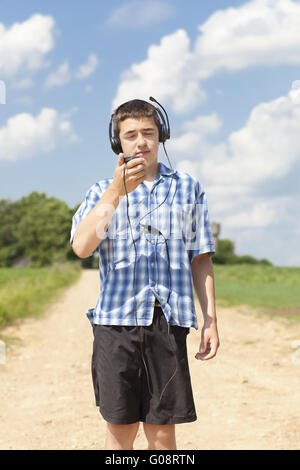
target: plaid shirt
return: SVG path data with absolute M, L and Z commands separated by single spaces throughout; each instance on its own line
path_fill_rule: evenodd
M 151 190 L 143 182 L 128 195 L 129 206 L 128 210 L 131 226 L 131 230 L 127 216 L 127 195 L 123 197 L 113 215 L 107 229 L 94 253 L 99 252 L 100 293 L 96 306 L 88 309 L 85 313 L 92 324 L 135 326 L 137 318 L 139 326 L 146 326 L 152 323 L 155 298 L 157 298 L 168 322 L 172 325 L 198 328 L 197 318 L 195 310 L 191 265 L 192 260 L 196 255 L 207 252 L 214 254 L 214 244 L 209 221 L 206 196 L 199 182 L 187 173 L 172 171 L 159 161 L 159 170 Z M 76 228 L 81 221 L 94 207 L 114 179 L 108 178 L 95 183 L 87 192 L 85 198 L 73 216 L 70 243 L 72 244 Z M 133 291 L 135 257 L 135 296 Z M 135 248 L 132 240 L 132 233 L 135 241 Z

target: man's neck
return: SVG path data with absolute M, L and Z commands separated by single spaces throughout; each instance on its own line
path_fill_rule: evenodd
M 159 169 L 159 162 L 156 161 L 149 169 L 146 173 L 145 180 L 148 181 L 154 181 L 158 173 Z

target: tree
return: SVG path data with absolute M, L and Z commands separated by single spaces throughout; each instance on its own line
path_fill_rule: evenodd
M 262 264 L 269 265 L 273 264 L 266 259 L 259 260 L 249 255 L 238 256 L 234 252 L 235 247 L 234 242 L 228 239 L 218 240 L 218 249 L 217 253 L 213 255 L 212 259 L 215 264 L 239 264 L 243 263 L 252 264 Z
M 217 253 L 213 256 L 213 261 L 217 264 L 229 264 L 235 262 L 236 258 L 236 256 L 234 253 L 234 242 L 228 239 L 220 239 L 218 242 L 218 249 Z
M 4 199 L 0 201 L 0 216 L 1 220 L 0 229 L 0 267 L 9 266 L 14 259 L 22 255 L 23 251 L 22 246 L 19 245 L 16 233 L 16 228 L 18 224 L 20 219 L 20 215 L 17 204 L 10 201 L 11 200 Z
M 0 232 L 0 266 L 10 266 L 13 260 L 22 255 L 29 257 L 32 261 L 32 266 L 42 266 L 51 264 L 54 261 L 60 261 L 78 259 L 73 251 L 69 241 L 73 214 L 76 210 L 71 210 L 65 202 L 53 197 L 47 198 L 45 193 L 32 192 L 32 193 L 16 202 L 11 202 L 7 200 L 0 200 L 1 227 Z

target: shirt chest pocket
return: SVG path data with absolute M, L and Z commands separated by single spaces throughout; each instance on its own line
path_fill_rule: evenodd
M 129 207 L 128 214 L 130 218 L 131 230 L 127 216 L 127 212 L 121 206 L 119 212 L 115 213 L 114 227 L 112 231 L 113 262 L 114 270 L 128 267 L 133 261 L 135 257 L 135 248 L 132 239 L 131 228 L 133 232 L 133 236 L 135 240 L 140 236 L 139 224 L 140 210 L 134 206 Z
M 128 267 L 130 264 L 130 244 L 131 236 L 129 230 L 121 230 L 114 234 L 113 241 L 113 269 L 120 269 Z

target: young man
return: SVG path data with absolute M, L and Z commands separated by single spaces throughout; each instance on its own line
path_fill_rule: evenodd
M 84 200 L 73 217 L 70 243 L 79 258 L 88 258 L 98 249 L 101 291 L 96 307 L 87 310 L 87 315 L 93 327 L 94 339 L 92 362 L 92 372 L 96 403 L 107 424 L 106 449 L 132 449 L 139 425 L 142 421 L 149 449 L 176 449 L 175 425 L 197 420 L 191 385 L 186 346 L 186 337 L 191 327 L 198 328 L 193 295 L 193 284 L 199 300 L 204 319 L 199 350 L 194 357 L 199 360 L 207 360 L 215 357 L 219 344 L 215 307 L 214 278 L 211 255 L 215 252 L 209 222 L 205 194 L 198 181 L 186 173 L 172 171 L 158 160 L 158 152 L 161 139 L 161 122 L 156 109 L 152 104 L 139 100 L 133 100 L 120 106 L 113 115 L 114 133 L 122 146 L 114 176 L 95 183 L 88 191 Z M 137 157 L 124 164 L 124 155 Z M 129 224 L 127 216 L 127 197 L 129 205 Z M 190 228 L 193 235 L 189 242 Z

